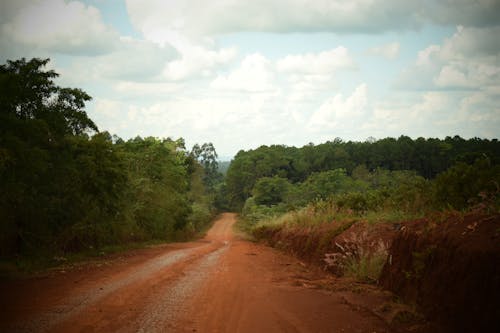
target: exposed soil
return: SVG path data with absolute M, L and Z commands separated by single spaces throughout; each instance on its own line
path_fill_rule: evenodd
M 273 246 L 338 275 L 344 274 L 344 267 L 350 258 L 372 257 L 378 253 L 386 260 L 378 284 L 396 295 L 406 306 L 391 302 L 373 310 L 392 324 L 414 332 L 500 332 L 500 215 L 473 212 L 468 214 L 447 212 L 419 220 L 396 223 L 377 223 L 372 225 L 365 222 L 341 222 L 337 221 L 316 225 L 288 225 L 284 227 L 268 226 L 256 230 L 256 237 Z M 344 279 L 338 279 L 334 285 L 339 286 Z
M 458 213 L 440 221 L 440 217 L 406 223 L 397 234 L 389 251 L 389 259 L 384 268 L 380 281 L 383 286 L 401 296 L 404 301 L 415 304 L 426 317 L 440 325 L 437 331 L 450 332 L 500 332 L 500 215 L 487 215 L 475 213 L 464 215 Z
M 235 236 L 232 230 L 235 219 L 234 214 L 223 214 L 202 241 L 167 245 L 115 255 L 104 260 L 64 270 L 60 269 L 44 276 L 14 281 L 0 281 L 0 331 L 5 332 L 368 332 L 398 332 L 389 326 L 383 312 L 392 296 L 376 288 L 333 277 L 268 247 L 243 240 Z
M 294 225 L 283 228 L 263 228 L 256 231 L 256 237 L 264 241 L 271 246 L 281 249 L 330 272 L 341 275 L 342 268 L 340 262 L 336 263 L 329 259 L 333 256 L 343 254 L 350 252 L 359 255 L 358 252 L 375 253 L 381 247 L 385 249 L 389 247 L 401 226 L 401 224 L 393 223 L 380 223 L 372 224 L 362 221 L 333 221 L 330 223 L 325 223 L 313 226 L 303 225 Z

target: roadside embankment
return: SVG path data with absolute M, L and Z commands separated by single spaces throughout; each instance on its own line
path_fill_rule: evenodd
M 380 284 L 385 288 L 399 295 L 405 302 L 414 304 L 427 318 L 443 325 L 448 332 L 500 332 L 500 215 L 456 214 L 448 217 L 445 221 L 437 222 L 430 219 L 406 223 L 396 235 L 389 250 L 389 255 L 380 277 Z
M 255 226 L 252 233 L 258 240 L 297 256 L 337 275 L 345 275 L 363 282 L 376 283 L 390 291 L 440 327 L 437 331 L 450 332 L 461 331 L 465 332 L 500 331 L 500 226 L 500 215 L 479 213 L 440 213 L 426 218 L 410 221 L 369 223 L 365 221 L 346 220 L 318 223 L 296 222 L 293 218 Z

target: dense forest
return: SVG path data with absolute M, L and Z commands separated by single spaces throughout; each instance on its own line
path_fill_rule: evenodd
M 209 222 L 215 213 L 213 189 L 221 178 L 217 170 L 217 155 L 212 144 L 196 145 L 190 153 L 186 149 L 183 139 L 136 138 L 125 141 L 106 132 L 101 132 L 85 112 L 85 104 L 92 98 L 82 90 L 59 87 L 53 81 L 59 75 L 53 71 L 43 69 L 49 60 L 35 59 L 30 60 L 20 59 L 0 66 L 0 252 L 3 257 L 21 254 L 30 256 L 101 248 L 106 245 L 149 240 L 177 240 L 191 237 Z
M 227 204 L 232 210 L 240 211 L 246 206 L 261 206 L 274 207 L 279 211 L 288 210 L 303 206 L 317 199 L 326 199 L 336 196 L 340 204 L 345 203 L 358 210 L 374 210 L 390 203 L 395 207 L 407 207 L 414 211 L 421 210 L 425 207 L 437 209 L 451 207 L 462 210 L 475 201 L 480 193 L 495 193 L 499 191 L 500 177 L 500 142 L 496 139 L 491 140 L 475 138 L 466 140 L 458 136 L 447 137 L 443 140 L 418 138 L 413 140 L 405 135 L 397 139 L 389 138 L 378 140 L 371 139 L 364 142 L 345 142 L 338 138 L 333 141 L 317 145 L 310 144 L 300 148 L 277 145 L 260 147 L 254 150 L 238 152 L 228 169 L 226 181 Z

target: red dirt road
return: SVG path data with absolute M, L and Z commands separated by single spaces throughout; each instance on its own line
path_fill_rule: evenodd
M 394 332 L 370 308 L 369 295 L 356 304 L 356 295 L 343 292 L 333 292 L 321 287 L 330 278 L 292 258 L 267 247 L 246 241 L 234 235 L 232 227 L 235 221 L 234 214 L 222 214 L 202 241 L 169 245 L 131 252 L 125 255 L 113 256 L 107 261 L 85 265 L 63 272 L 57 272 L 44 277 L 0 283 L 0 332 L 371 332 Z

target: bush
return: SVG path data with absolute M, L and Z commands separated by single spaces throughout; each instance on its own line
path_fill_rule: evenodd
M 269 206 L 278 204 L 282 202 L 286 195 L 290 186 L 290 184 L 287 179 L 278 177 L 264 177 L 257 180 L 257 181 L 253 189 L 253 197 L 256 204 L 261 205 L 265 205 Z
M 472 165 L 461 162 L 457 163 L 444 172 L 438 175 L 435 181 L 435 205 L 439 208 L 446 208 L 451 207 L 457 209 L 464 209 L 480 202 L 482 197 L 494 195 L 498 194 L 500 183 L 500 165 L 492 165 L 488 158 L 477 159 Z
M 359 281 L 368 282 L 376 282 L 379 278 L 388 255 L 388 247 L 386 243 L 380 240 L 374 244 L 369 242 L 367 231 L 353 235 L 341 244 L 334 243 L 339 251 L 325 254 L 325 260 L 327 267 L 331 267 L 338 274 L 344 275 L 355 279 Z
M 242 216 L 249 224 L 253 225 L 259 221 L 269 219 L 285 213 L 287 210 L 286 206 L 282 203 L 277 205 L 272 206 L 260 205 L 256 204 L 254 197 L 249 197 L 246 201 L 244 206 L 242 210 Z
M 192 207 L 192 211 L 188 218 L 188 223 L 186 229 L 190 232 L 195 233 L 203 229 L 203 227 L 209 223 L 212 219 L 213 215 L 209 208 L 206 204 L 198 203 L 193 203 Z

